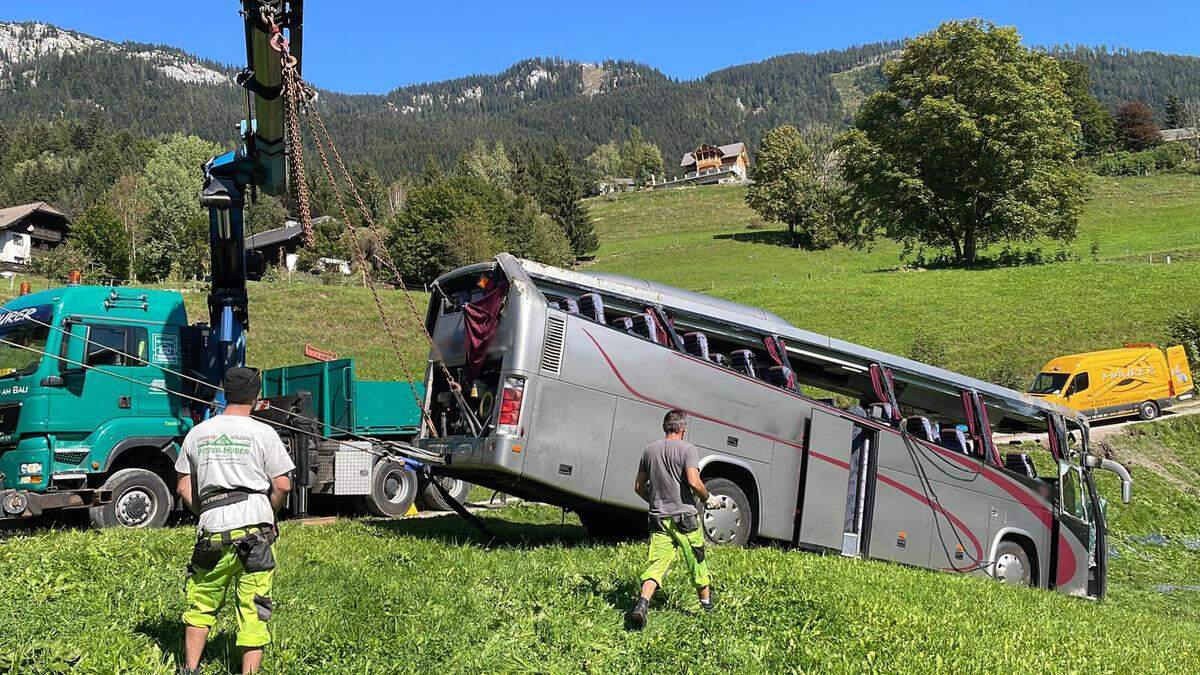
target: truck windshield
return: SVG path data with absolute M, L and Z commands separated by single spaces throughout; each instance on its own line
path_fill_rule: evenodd
M 5 378 L 32 374 L 37 368 L 42 358 L 42 353 L 45 349 L 50 328 L 42 324 L 50 322 L 52 308 L 49 304 L 17 310 L 0 310 L 0 378 Z
M 1039 394 L 1055 394 L 1060 392 L 1067 382 L 1069 375 L 1065 373 L 1052 373 L 1044 372 L 1038 374 L 1030 388 L 1028 393 Z

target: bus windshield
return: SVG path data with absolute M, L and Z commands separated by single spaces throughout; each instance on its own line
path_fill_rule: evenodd
M 1054 373 L 1044 372 L 1038 374 L 1030 388 L 1028 393 L 1039 394 L 1055 394 L 1060 392 L 1066 384 L 1068 379 L 1069 375 L 1065 373 Z
M 0 310 L 0 354 L 0 378 L 22 376 L 32 374 L 40 364 L 50 330 L 48 324 L 51 317 L 52 307 L 48 305 L 43 305 L 19 310 Z

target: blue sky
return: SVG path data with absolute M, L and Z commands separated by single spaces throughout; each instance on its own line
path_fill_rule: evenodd
M 769 2 L 740 0 L 667 2 L 560 0 L 553 2 L 358 0 L 308 0 L 306 4 L 305 76 L 319 86 L 347 92 L 385 92 L 397 86 L 480 73 L 494 73 L 527 56 L 556 56 L 578 60 L 628 59 L 644 62 L 680 79 L 690 79 L 719 68 L 795 51 L 816 51 L 919 34 L 950 18 L 980 17 L 1017 26 L 1028 44 L 1100 44 L 1200 55 L 1200 1 L 1170 0 L 1142 4 L 1126 0 L 977 2 L 868 0 Z M 0 20 L 42 20 L 108 39 L 168 44 L 223 63 L 240 64 L 244 59 L 237 0 L 158 2 L 122 0 L 5 0 L 0 3 Z

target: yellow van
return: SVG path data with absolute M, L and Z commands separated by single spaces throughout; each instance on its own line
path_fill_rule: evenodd
M 1029 393 L 1082 412 L 1092 419 L 1136 414 L 1141 420 L 1155 419 L 1162 411 L 1195 397 L 1194 386 L 1184 347 L 1177 346 L 1162 350 L 1157 345 L 1145 343 L 1127 343 L 1124 348 L 1058 357 L 1045 365 L 1029 389 Z

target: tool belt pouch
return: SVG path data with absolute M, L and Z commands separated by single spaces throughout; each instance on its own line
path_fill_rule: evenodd
M 647 526 L 650 532 L 665 532 L 666 529 L 663 517 L 648 514 L 647 521 Z
M 215 568 L 223 555 L 223 551 L 219 542 L 213 543 L 208 535 L 201 535 L 197 540 L 187 567 L 189 576 L 199 571 L 209 571 Z
M 216 493 L 200 499 L 200 512 L 202 514 L 213 509 L 238 503 L 248 500 L 251 494 L 258 494 L 254 491 L 248 491 L 235 490 Z
M 699 527 L 698 519 L 696 514 L 678 514 L 673 517 L 677 530 L 682 533 L 686 534 L 694 531 Z
M 274 539 L 273 529 L 266 533 L 252 533 L 238 540 L 235 544 L 238 556 L 246 572 L 250 573 L 270 570 L 275 568 L 275 561 L 272 548 L 272 543 Z

